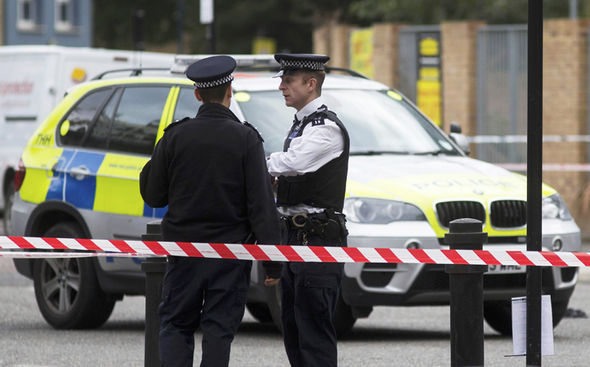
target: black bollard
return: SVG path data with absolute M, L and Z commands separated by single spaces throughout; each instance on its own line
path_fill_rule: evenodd
M 141 265 L 142 271 L 146 273 L 146 283 L 145 294 L 146 298 L 145 309 L 145 342 L 144 367 L 156 367 L 160 366 L 159 353 L 159 321 L 158 308 L 161 297 L 163 277 L 166 269 L 166 258 L 158 257 L 148 257 Z M 162 239 L 160 221 L 152 221 L 147 224 L 146 233 L 142 235 L 142 241 L 158 241 Z
M 445 270 L 449 275 L 450 301 L 451 353 L 451 366 L 484 366 L 483 320 L 483 274 L 487 269 L 487 265 L 446 265 Z M 483 249 L 483 243 L 487 241 L 487 233 L 482 233 L 482 222 L 478 220 L 469 218 L 455 220 L 450 222 L 450 232 L 445 235 L 445 243 L 453 250 L 465 249 L 472 250 L 479 250 Z

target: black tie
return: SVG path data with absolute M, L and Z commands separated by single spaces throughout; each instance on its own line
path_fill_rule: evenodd
M 296 115 L 294 117 L 293 124 L 284 142 L 283 150 L 285 153 L 288 149 L 290 145 L 290 143 L 292 139 L 292 135 L 299 125 L 299 121 Z

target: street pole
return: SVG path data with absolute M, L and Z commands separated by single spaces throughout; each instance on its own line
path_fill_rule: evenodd
M 456 265 L 445 265 L 445 272 L 449 274 L 450 307 L 451 345 L 451 367 L 472 366 L 484 366 L 483 295 L 483 274 L 487 269 L 487 265 Z M 482 250 L 484 244 L 487 240 L 487 233 L 482 232 L 482 222 L 478 220 L 469 218 L 464 218 L 451 221 L 449 227 L 449 233 L 445 234 L 445 242 L 451 250 Z
M 578 17 L 578 0 L 569 0 L 569 18 L 572 19 L 577 19 Z
M 214 17 L 214 0 L 200 0 L 200 22 L 207 25 L 206 32 L 206 38 L 209 44 L 209 53 L 214 55 L 215 51 L 215 34 L 214 30 L 215 26 Z
M 184 14 L 184 0 L 177 0 L 176 12 L 177 28 L 177 53 L 180 54 L 184 53 L 184 20 L 183 22 Z
M 527 124 L 527 242 L 527 251 L 541 251 L 542 231 L 542 218 L 541 214 L 542 196 L 542 96 L 543 61 L 542 57 L 543 49 L 543 21 L 542 0 L 528 0 L 528 101 Z M 526 366 L 541 366 L 541 305 L 542 271 L 541 267 L 528 266 L 526 276 L 527 289 L 526 294 Z
M 158 307 L 161 300 L 162 284 L 167 262 L 166 258 L 156 257 L 148 257 L 141 265 L 141 270 L 146 273 L 145 292 L 146 290 L 145 317 L 144 346 L 144 367 L 156 367 L 160 366 L 159 351 L 159 333 L 160 321 L 158 311 Z M 158 241 L 162 240 L 161 229 L 161 221 L 157 220 L 148 223 L 146 227 L 146 233 L 142 235 L 142 241 Z
M 144 38 L 144 25 L 143 21 L 145 16 L 145 10 L 141 9 L 136 9 L 133 15 L 133 46 L 136 51 L 142 51 L 145 49 Z

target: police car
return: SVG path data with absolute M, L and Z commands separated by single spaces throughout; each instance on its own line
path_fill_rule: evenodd
M 448 136 L 399 93 L 353 72 L 329 69 L 322 93 L 327 105 L 336 112 L 349 131 L 351 152 L 344 210 L 348 220 L 349 246 L 436 249 L 447 248 L 443 240 L 451 220 L 467 217 L 480 219 L 489 237 L 485 249 L 526 249 L 526 178 L 496 166 L 469 158 L 460 147 L 466 138 L 457 132 Z M 193 84 L 182 75 L 186 67 L 197 59 L 193 56 L 178 56 L 174 67 L 166 73 L 94 80 L 73 88 L 28 141 L 15 179 L 16 193 L 12 212 L 14 235 L 108 239 L 139 239 L 149 222 L 162 217 L 166 209 L 148 207 L 142 200 L 139 191 L 138 176 L 166 126 L 177 119 L 197 114 L 198 104 L 193 94 Z M 144 278 L 138 258 L 15 260 L 17 271 L 33 279 L 37 303 L 45 319 L 56 328 L 98 327 L 108 319 L 116 301 L 127 295 L 144 294 Z M 440 265 L 346 263 L 335 323 L 340 334 L 352 328 L 356 318 L 368 317 L 374 306 L 449 305 L 448 276 Z M 253 124 L 263 136 L 267 153 L 282 150 L 283 141 L 295 111 L 286 107 L 278 88 L 279 80 L 272 77 L 278 68 L 272 56 L 238 56 L 231 108 L 238 117 Z M 490 266 L 484 277 L 484 317 L 491 327 L 503 334 L 511 333 L 510 297 L 526 295 L 525 267 Z M 543 186 L 543 249 L 550 251 L 578 251 L 581 247 L 580 231 L 559 194 L 551 187 Z M 548 268 L 543 268 L 543 293 L 552 295 L 554 326 L 563 318 L 578 277 L 576 268 Z M 262 266 L 255 264 L 248 299 L 248 310 L 260 321 L 278 321 L 279 301 L 276 288 L 264 288 Z

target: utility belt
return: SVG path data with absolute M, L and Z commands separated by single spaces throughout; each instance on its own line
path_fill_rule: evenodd
M 311 236 L 319 236 L 323 241 L 340 242 L 345 239 L 348 234 L 346 227 L 346 222 L 345 215 L 337 212 L 327 210 L 319 213 L 302 213 L 291 216 L 281 216 L 281 223 L 290 230 L 296 230 L 297 234 L 303 245 L 308 245 L 307 237 Z

